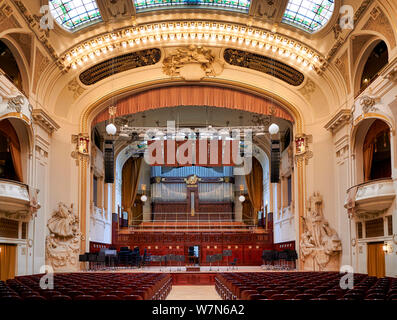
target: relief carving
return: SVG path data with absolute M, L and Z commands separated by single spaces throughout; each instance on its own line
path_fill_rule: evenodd
M 223 64 L 210 50 L 200 46 L 190 45 L 189 47 L 176 49 L 174 52 L 166 57 L 163 62 L 163 72 L 167 75 L 173 77 L 177 77 L 179 76 L 188 81 L 198 81 L 207 76 L 216 76 L 222 73 L 223 69 Z
M 11 98 L 8 102 L 7 108 L 13 110 L 14 110 L 19 113 L 22 111 L 22 107 L 24 103 L 24 98 L 22 95 L 18 95 L 18 96 Z
M 323 200 L 321 195 L 315 192 L 309 199 L 307 206 L 307 212 L 305 217 L 302 217 L 303 221 L 303 228 L 304 232 L 301 236 L 300 244 L 301 258 L 305 264 L 311 258 L 316 263 L 320 270 L 325 270 L 332 258 L 338 256 L 342 249 L 341 246 L 341 241 L 336 232 L 325 219 L 323 215 Z
M 73 94 L 73 98 L 76 100 L 80 95 L 84 93 L 85 89 L 81 86 L 77 79 L 76 78 L 72 80 L 68 83 L 68 90 L 72 92 Z
M 311 99 L 311 95 L 316 91 L 316 84 L 310 79 L 308 79 L 305 85 L 300 89 L 299 90 L 302 94 L 303 96 L 309 100 Z
M 277 11 L 277 8 L 274 0 L 258 0 L 252 3 L 253 8 L 251 10 L 251 14 L 252 16 L 266 19 L 274 19 L 276 15 Z
M 46 238 L 46 261 L 53 267 L 55 271 L 69 270 L 78 268 L 78 258 L 81 234 L 79 228 L 79 218 L 74 212 L 72 204 L 69 208 L 62 202 L 58 204 L 58 209 L 54 211 L 52 216 L 48 221 L 47 225 L 50 234 Z
M 378 102 L 376 98 L 368 96 L 363 96 L 360 100 L 360 104 L 362 107 L 363 114 L 365 114 L 369 112 L 377 111 L 378 109 L 379 108 L 375 107 L 376 103 Z

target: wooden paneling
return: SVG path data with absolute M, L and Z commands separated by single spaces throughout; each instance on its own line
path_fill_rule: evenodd
M 120 234 L 117 238 L 116 247 L 127 246 L 133 247 L 138 246 L 142 252 L 146 248 L 151 255 L 164 255 L 168 254 L 183 255 L 187 256 L 188 246 L 198 245 L 200 248 L 200 265 L 210 265 L 206 261 L 208 255 L 220 254 L 225 250 L 232 250 L 232 257 L 223 257 L 223 260 L 218 265 L 228 265 L 234 258 L 238 258 L 237 265 L 262 265 L 262 250 L 269 250 L 273 249 L 272 238 L 272 234 L 238 233 L 210 232 L 212 233 L 198 232 L 191 233 L 185 232 L 166 233 L 158 232 L 137 232 L 129 234 Z M 172 265 L 178 265 L 176 262 Z
M 214 285 L 215 283 L 215 279 L 216 273 L 173 273 L 171 274 L 173 281 L 173 285 Z

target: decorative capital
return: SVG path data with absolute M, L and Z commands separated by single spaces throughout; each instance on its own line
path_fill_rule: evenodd
M 50 134 L 51 134 L 55 131 L 56 131 L 61 127 L 42 109 L 36 109 L 32 111 L 32 115 L 34 122 L 38 124 L 39 125 Z
M 71 153 L 72 158 L 76 159 L 76 165 L 79 165 L 79 162 L 82 161 L 86 163 L 88 163 L 90 158 L 89 153 L 89 136 L 86 134 L 79 133 L 81 134 L 76 135 L 72 135 L 72 137 L 71 142 L 76 145 L 75 149 L 76 150 Z
M 342 109 L 325 125 L 325 129 L 334 133 L 336 132 L 345 125 L 349 123 L 352 117 L 351 111 L 347 109 Z

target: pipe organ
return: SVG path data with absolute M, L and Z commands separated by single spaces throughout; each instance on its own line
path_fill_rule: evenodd
M 234 203 L 233 186 L 234 182 L 233 167 L 204 167 L 200 166 L 182 167 L 170 167 L 152 166 L 151 171 L 152 218 L 156 220 L 233 220 Z

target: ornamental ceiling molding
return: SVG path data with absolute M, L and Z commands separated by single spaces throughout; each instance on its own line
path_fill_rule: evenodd
M 169 53 L 163 60 L 163 72 L 170 77 L 180 77 L 187 81 L 199 81 L 206 77 L 214 77 L 219 75 L 223 72 L 224 64 L 210 49 L 201 46 L 191 45 L 187 47 L 178 48 Z
M 240 24 L 203 21 L 175 21 L 171 22 L 143 24 L 135 27 L 119 29 L 109 33 L 104 33 L 81 42 L 62 54 L 58 61 L 62 65 L 64 70 L 68 71 L 98 62 L 104 57 L 127 53 L 131 50 L 140 50 L 156 46 L 179 46 L 187 41 L 192 44 L 206 46 L 232 46 L 236 48 L 261 53 L 268 52 L 282 60 L 291 61 L 291 64 L 302 65 L 301 69 L 309 71 L 313 69 L 317 74 L 321 74 L 326 68 L 327 63 L 321 53 L 301 42 L 286 36 L 271 32 L 265 29 L 250 27 Z
M 142 50 L 122 55 L 109 59 L 97 64 L 90 68 L 80 74 L 79 78 L 82 83 L 87 86 L 92 85 L 106 78 L 122 72 L 142 67 L 147 66 L 153 65 L 159 62 L 161 58 L 161 53 L 160 49 L 155 48 L 151 49 Z
M 327 63 L 331 63 L 330 62 L 349 37 L 350 35 L 355 29 L 350 30 L 348 34 L 344 37 L 341 36 L 342 33 L 340 29 L 337 25 L 335 26 L 334 27 L 334 32 L 336 40 L 335 44 L 333 46 L 327 54 L 325 59 Z M 360 7 L 357 10 L 354 15 L 353 21 L 353 25 L 356 26 L 363 16 L 366 11 L 373 2 L 373 0 L 365 0 L 361 3 Z
M 46 50 L 51 57 L 56 63 L 60 70 L 63 70 L 63 66 L 59 60 L 59 57 L 55 50 L 49 42 L 49 30 L 47 29 L 40 28 L 40 21 L 42 17 L 35 14 L 32 15 L 25 6 L 22 1 L 13 0 L 13 2 L 17 8 L 28 25 L 30 29 L 35 35 L 36 37 Z
M 282 62 L 275 59 L 270 58 L 266 56 L 256 54 L 245 51 L 229 48 L 224 51 L 223 57 L 228 64 L 232 65 L 246 68 L 262 72 L 277 78 L 291 85 L 296 86 L 300 86 L 303 82 L 305 78 L 303 74 L 297 70 L 290 66 Z

